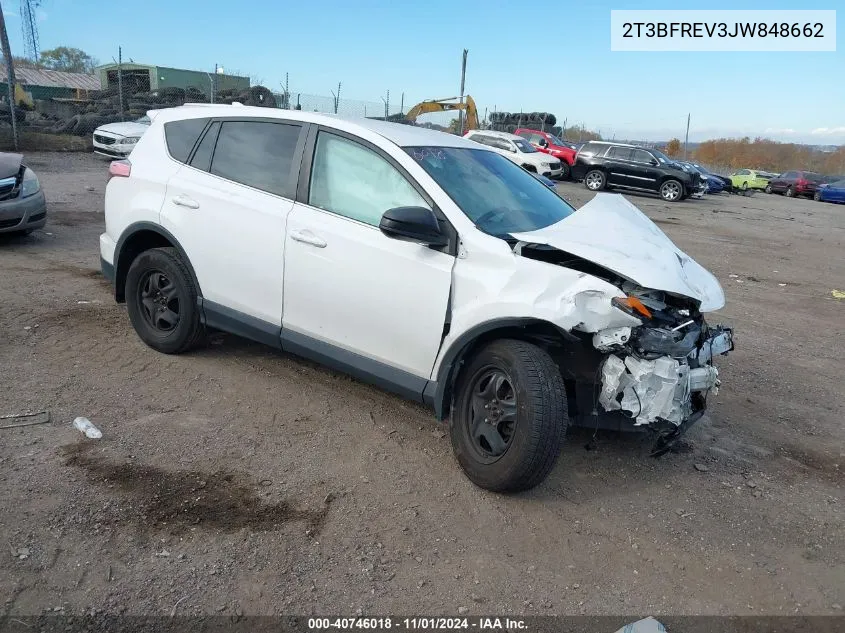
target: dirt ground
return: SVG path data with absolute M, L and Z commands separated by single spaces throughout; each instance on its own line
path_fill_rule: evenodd
M 688 253 L 716 274 L 727 292 L 727 306 L 709 320 L 735 326 L 738 349 L 720 362 L 723 386 L 706 417 L 688 434 L 687 451 L 651 459 L 648 440 L 600 431 L 594 450 L 585 450 L 593 434 L 571 430 L 558 465 L 546 483 L 525 495 L 502 496 L 474 488 L 454 462 L 447 436 L 425 409 L 283 353 L 227 335 L 215 335 L 207 347 L 184 356 L 163 356 L 141 344 L 98 270 L 98 236 L 102 231 L 106 162 L 88 154 L 30 154 L 49 201 L 48 226 L 26 238 L 0 238 L 0 415 L 50 410 L 52 423 L 0 431 L 0 596 L 3 615 L 111 613 L 146 614 L 654 614 L 838 614 L 845 603 L 845 521 L 842 495 L 845 466 L 843 375 L 845 300 L 834 299 L 832 289 L 845 290 L 845 207 L 762 194 L 747 197 L 722 195 L 672 205 L 644 195 L 629 197 Z M 100 441 L 85 440 L 70 424 L 79 414 L 89 417 L 105 434 Z M 563 183 L 558 189 L 578 207 L 591 197 L 581 184 Z

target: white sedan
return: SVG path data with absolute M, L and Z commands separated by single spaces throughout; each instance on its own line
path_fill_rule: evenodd
M 144 116 L 134 121 L 110 123 L 96 128 L 93 134 L 93 141 L 94 153 L 112 158 L 125 158 L 134 148 L 140 138 L 150 126 L 151 120 L 149 116 Z

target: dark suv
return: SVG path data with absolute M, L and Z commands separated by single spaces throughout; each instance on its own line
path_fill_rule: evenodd
M 624 144 L 593 141 L 585 144 L 579 151 L 571 171 L 574 179 L 583 180 L 586 187 L 592 191 L 614 188 L 619 188 L 656 193 L 667 201 L 673 202 L 685 199 L 691 195 L 702 193 L 702 182 L 698 173 L 691 169 L 687 169 L 658 150 L 642 148 Z
M 806 196 L 813 197 L 817 190 L 819 185 L 823 183 L 825 179 L 821 174 L 805 171 L 789 171 L 771 179 L 765 189 L 766 193 L 781 193 L 789 197 Z

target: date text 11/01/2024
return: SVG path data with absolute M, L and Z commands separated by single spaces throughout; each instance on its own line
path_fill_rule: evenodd
M 489 617 L 468 618 L 464 617 L 451 618 L 445 617 L 420 617 L 402 618 L 380 617 L 356 617 L 354 618 L 309 618 L 307 623 L 308 629 L 313 631 L 328 630 L 366 629 L 425 631 L 438 630 L 505 630 L 510 631 L 527 629 L 525 620 L 507 618 Z
M 717 23 L 695 22 L 624 22 L 623 27 L 623 38 L 669 38 L 678 36 L 692 38 L 746 38 L 787 37 L 825 38 L 822 23 L 766 23 L 734 23 L 730 25 L 724 22 Z

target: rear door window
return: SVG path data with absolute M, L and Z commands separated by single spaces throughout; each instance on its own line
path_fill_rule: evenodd
M 584 145 L 580 148 L 579 154 L 585 156 L 602 156 L 607 147 L 606 145 L 595 143 L 589 142 Z
M 292 124 L 260 121 L 224 121 L 221 126 L 209 171 L 214 175 L 280 196 L 294 198 L 295 180 L 292 171 L 293 161 L 300 132 L 302 126 Z
M 186 119 L 165 123 L 164 128 L 167 147 L 171 157 L 180 162 L 185 163 L 189 156 L 191 151 L 200 135 L 205 128 L 209 120 L 208 118 L 200 118 L 196 119 Z

